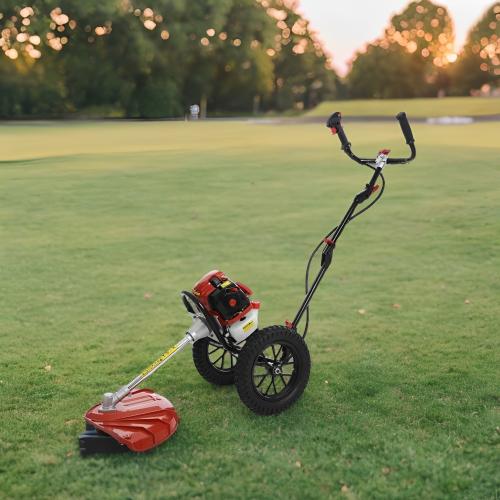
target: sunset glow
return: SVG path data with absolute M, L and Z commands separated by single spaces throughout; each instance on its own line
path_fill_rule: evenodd
M 403 10 L 410 1 L 402 0 L 385 0 L 381 2 L 375 2 L 368 0 L 351 0 L 347 6 L 340 2 L 326 2 L 322 0 L 300 0 L 300 9 L 311 22 L 313 28 L 319 32 L 321 40 L 325 43 L 326 48 L 333 56 L 334 67 L 342 74 L 346 73 L 353 54 L 367 43 L 381 36 L 383 29 L 392 15 Z M 456 37 L 454 47 L 448 53 L 458 53 L 465 42 L 467 34 L 472 25 L 478 20 L 485 10 L 493 4 L 493 0 L 456 1 L 452 0 L 440 0 L 439 3 L 448 9 L 453 19 Z M 433 20 L 433 27 L 437 27 L 438 20 Z M 453 62 L 449 57 L 445 55 L 447 62 Z

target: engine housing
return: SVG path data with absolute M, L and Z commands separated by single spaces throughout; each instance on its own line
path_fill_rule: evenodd
M 258 314 L 260 306 L 260 302 L 256 301 L 251 301 L 249 298 L 253 293 L 251 289 L 242 283 L 232 281 L 224 272 L 217 270 L 213 270 L 202 277 L 193 287 L 193 292 L 210 314 L 216 318 L 222 326 L 227 328 L 232 338 L 238 343 L 244 340 L 258 328 Z

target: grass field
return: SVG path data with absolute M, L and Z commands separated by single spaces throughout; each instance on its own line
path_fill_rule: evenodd
M 329 102 L 325 102 L 305 114 L 305 116 L 316 117 L 329 116 L 333 110 L 340 110 L 344 116 L 395 116 L 400 110 L 405 110 L 410 117 L 419 118 L 446 116 L 476 116 L 500 114 L 500 98 L 447 97 L 439 99 L 431 98 L 402 99 L 368 100 L 353 100 Z
M 500 127 L 497 122 L 453 127 L 415 125 L 419 157 L 411 166 L 387 168 L 387 191 L 380 204 L 350 226 L 338 246 L 336 264 L 316 296 L 308 341 L 313 363 L 309 385 L 300 401 L 285 414 L 267 418 L 254 416 L 240 403 L 234 387 L 211 387 L 195 371 L 189 352 L 183 353 L 147 384 L 171 399 L 182 416 L 178 432 L 169 442 L 147 454 L 80 459 L 76 445 L 84 411 L 106 391 L 116 389 L 183 335 L 189 321 L 178 296 L 208 270 L 218 267 L 252 287 L 262 303 L 261 324 L 281 324 L 292 317 L 301 297 L 305 259 L 317 240 L 336 222 L 369 173 L 340 154 L 338 142 L 322 125 L 265 125 L 238 123 L 70 123 L 0 124 L 1 273 L 0 358 L 0 498 L 338 498 L 499 498 L 499 423 L 498 415 L 500 283 Z M 362 153 L 371 154 L 381 147 L 394 146 L 394 154 L 404 153 L 397 124 L 348 124 L 349 138 Z

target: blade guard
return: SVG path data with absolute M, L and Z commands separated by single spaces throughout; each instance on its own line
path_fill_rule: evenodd
M 108 412 L 100 412 L 101 402 L 88 410 L 84 417 L 86 422 L 103 432 L 109 435 L 134 452 L 142 452 L 152 449 L 167 440 L 177 429 L 179 418 L 171 402 L 167 399 L 148 389 L 142 389 L 133 391 L 116 405 L 116 409 Z

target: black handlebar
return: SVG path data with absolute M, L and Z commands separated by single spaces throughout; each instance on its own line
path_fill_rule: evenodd
M 333 134 L 337 134 L 340 140 L 342 145 L 342 149 L 350 148 L 351 144 L 348 140 L 343 129 L 341 122 L 341 112 L 334 112 L 328 120 L 327 127 L 331 129 Z
M 341 113 L 335 112 L 330 117 L 327 122 L 327 127 L 331 129 L 333 134 L 337 134 L 342 145 L 342 150 L 352 159 L 358 163 L 364 165 L 368 165 L 374 163 L 377 159 L 365 158 L 361 158 L 354 154 L 351 149 L 351 145 L 343 129 L 341 121 Z M 387 158 L 387 164 L 405 164 L 411 162 L 416 156 L 416 149 L 414 143 L 415 142 L 412 131 L 405 112 L 400 112 L 396 117 L 400 124 L 400 126 L 411 153 L 407 158 Z
M 396 117 L 400 124 L 400 126 L 405 138 L 408 145 L 414 143 L 414 139 L 412 131 L 405 112 L 399 112 Z

